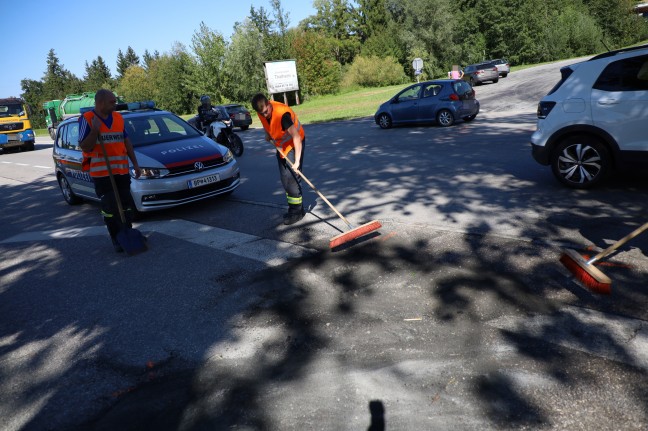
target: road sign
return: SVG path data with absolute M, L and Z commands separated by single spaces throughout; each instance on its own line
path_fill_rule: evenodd
M 413 61 L 412 66 L 414 70 L 418 70 L 419 71 L 423 69 L 423 60 L 420 58 L 415 58 Z

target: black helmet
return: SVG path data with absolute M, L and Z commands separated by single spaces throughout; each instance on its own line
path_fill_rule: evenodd
M 203 95 L 202 97 L 201 95 L 200 101 L 202 105 L 209 105 L 211 102 L 211 100 L 209 96 L 207 95 Z

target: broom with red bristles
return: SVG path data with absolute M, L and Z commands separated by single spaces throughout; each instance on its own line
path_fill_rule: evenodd
M 587 261 L 577 251 L 570 249 L 566 249 L 560 258 L 560 262 L 573 274 L 576 279 L 592 291 L 596 293 L 605 294 L 611 294 L 611 280 L 604 273 L 594 266 L 594 263 L 604 258 L 623 245 L 643 232 L 648 229 L 648 223 L 646 223 Z
M 349 230 L 330 239 L 330 249 L 333 249 L 376 230 L 380 229 L 382 225 L 380 221 L 374 220 L 359 226 L 355 227 L 336 209 L 333 205 L 313 184 L 301 171 L 294 169 L 294 164 L 283 152 L 280 148 L 275 146 L 276 149 L 279 153 L 289 165 L 291 169 L 301 177 L 329 206 L 341 219 L 348 226 Z

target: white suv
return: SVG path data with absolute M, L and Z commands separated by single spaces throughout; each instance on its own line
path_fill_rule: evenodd
M 639 169 L 648 169 L 648 44 L 635 47 L 612 51 L 596 56 L 587 61 L 561 68 L 562 78 L 539 103 L 537 129 L 531 137 L 533 158 L 541 164 L 551 165 L 553 173 L 560 182 L 570 187 L 583 189 L 591 187 L 600 182 L 612 168 Z

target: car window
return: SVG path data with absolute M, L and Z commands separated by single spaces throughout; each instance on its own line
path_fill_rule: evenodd
M 200 133 L 193 128 L 186 122 L 178 117 L 169 114 L 163 115 L 152 115 L 148 116 L 142 115 L 125 117 L 125 125 L 130 141 L 134 147 L 144 146 L 164 142 L 182 139 L 190 137 L 200 136 Z
M 486 64 L 481 64 L 476 67 L 479 69 L 491 69 L 495 67 L 496 66 L 492 63 L 484 63 Z
M 423 96 L 424 98 L 438 95 L 440 92 L 442 88 L 442 86 L 438 84 L 429 84 L 425 86 L 424 87 Z
M 57 133 L 57 141 L 56 143 L 61 149 L 76 150 L 80 151 L 79 142 L 78 143 L 79 135 L 79 124 L 75 120 L 75 122 L 66 124 L 58 128 Z
M 465 74 L 467 71 L 468 73 L 474 71 L 475 69 L 475 67 L 473 66 L 466 66 L 466 68 L 464 70 Z
M 645 55 L 616 61 L 609 64 L 603 71 L 594 85 L 594 88 L 603 91 L 644 91 L 648 90 L 648 55 Z
M 456 93 L 462 96 L 472 92 L 473 90 L 471 86 L 467 82 L 463 81 L 453 82 L 453 87 Z
M 418 99 L 421 87 L 420 85 L 416 85 L 403 91 L 403 92 L 399 94 L 398 99 L 400 101 L 404 101 L 409 100 Z

